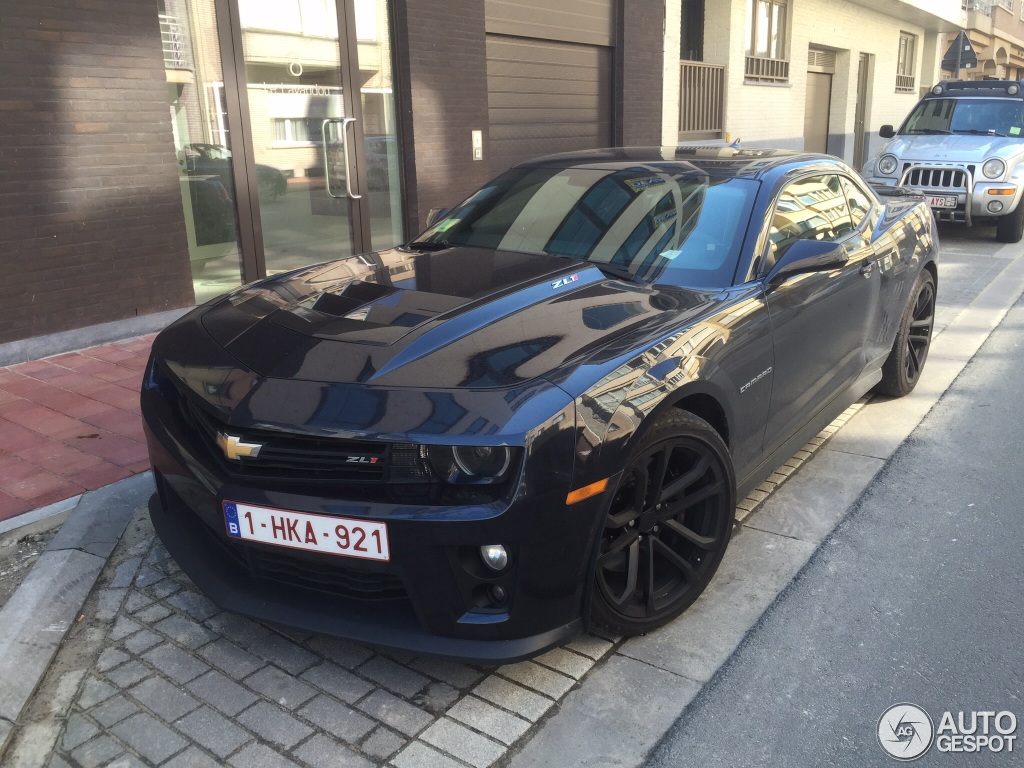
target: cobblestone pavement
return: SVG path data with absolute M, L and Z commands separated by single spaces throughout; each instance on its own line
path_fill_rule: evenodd
M 221 610 L 199 593 L 156 540 L 145 510 L 138 510 L 25 715 L 20 731 L 6 758 L 13 765 L 89 768 L 96 766 L 300 766 L 430 768 L 501 765 L 530 736 L 534 728 L 599 660 L 615 647 L 619 638 L 588 635 L 531 661 L 494 669 L 380 651 L 337 640 L 265 625 Z M 945 260 L 940 270 L 941 307 L 936 326 L 943 327 L 1008 263 L 993 243 L 981 247 L 955 231 L 943 238 Z M 863 405 L 859 402 L 801 451 L 738 509 L 738 519 L 746 516 Z
M 77 689 L 64 721 L 44 722 L 48 704 L 28 714 L 41 720 L 14 746 L 12 762 L 32 765 L 46 741 L 54 741 L 49 766 L 149 765 L 188 766 L 319 766 L 419 768 L 468 765 L 480 768 L 493 764 L 613 646 L 613 640 L 589 635 L 529 662 L 490 669 L 403 654 L 379 652 L 339 640 L 274 628 L 221 610 L 199 593 L 155 538 L 145 510 L 140 510 L 97 584 L 36 703 L 48 700 L 47 689 L 73 683 Z M 63 659 L 75 646 L 91 650 Z

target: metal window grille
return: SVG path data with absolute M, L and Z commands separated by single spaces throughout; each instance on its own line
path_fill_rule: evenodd
M 722 136 L 725 72 L 725 66 L 705 64 L 701 62 L 680 61 L 680 97 L 679 136 L 680 140 L 695 138 L 715 138 Z
M 188 27 L 179 21 L 177 17 L 165 14 L 159 14 L 159 20 L 165 69 L 193 70 L 193 66 L 189 36 Z
M 773 59 L 750 56 L 746 56 L 745 63 L 745 80 L 759 82 L 786 82 L 789 78 L 789 61 L 782 59 Z

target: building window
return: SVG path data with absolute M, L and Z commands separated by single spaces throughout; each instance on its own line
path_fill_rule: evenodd
M 916 93 L 915 75 L 916 35 L 904 32 L 900 33 L 896 81 L 896 93 Z
M 758 82 L 788 82 L 789 63 L 786 57 L 788 0 L 748 0 L 745 77 L 747 81 Z

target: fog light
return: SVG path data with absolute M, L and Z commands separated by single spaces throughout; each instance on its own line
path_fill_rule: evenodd
M 999 201 L 990 201 L 987 207 L 990 212 L 994 213 L 998 213 L 1002 211 L 1004 207 L 1003 203 Z
M 501 604 L 507 599 L 507 591 L 502 586 L 496 585 L 491 585 L 488 590 L 492 602 L 496 604 Z
M 502 571 L 508 565 L 508 556 L 504 547 L 498 543 L 494 545 L 484 545 L 480 547 L 480 555 L 485 565 L 495 571 Z

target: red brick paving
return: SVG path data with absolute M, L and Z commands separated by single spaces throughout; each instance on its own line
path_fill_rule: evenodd
M 149 469 L 139 410 L 139 386 L 153 336 L 147 336 L 0 368 L 0 521 L 136 474 Z

